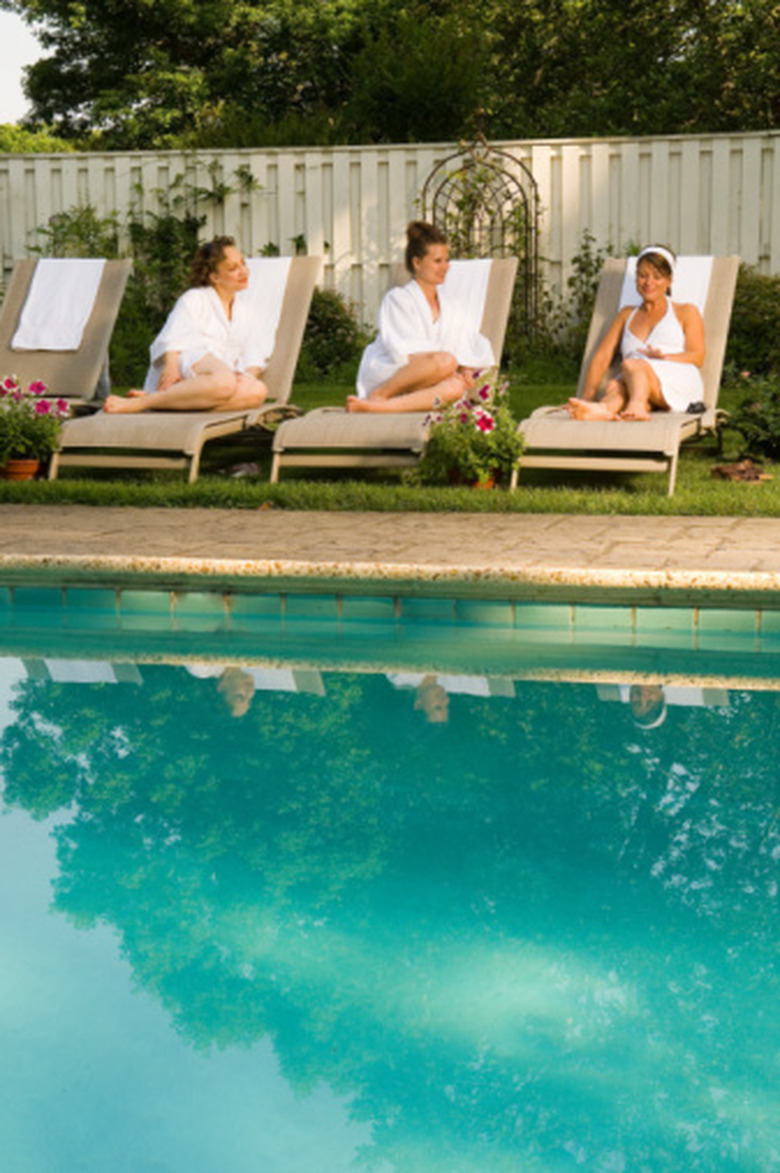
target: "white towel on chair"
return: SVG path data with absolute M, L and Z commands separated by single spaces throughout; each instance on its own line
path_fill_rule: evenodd
M 247 296 L 251 298 L 262 341 L 260 348 L 270 357 L 273 353 L 291 261 L 291 257 L 274 257 L 270 258 L 248 258 L 247 263 L 250 275 Z
M 105 264 L 105 259 L 41 259 L 37 262 L 15 334 L 11 344 L 13 350 L 76 351 L 81 344 L 84 330 L 93 308 Z
M 700 311 L 704 309 L 708 292 L 713 260 L 712 256 L 682 256 L 677 258 L 672 285 L 672 301 L 678 304 L 695 304 Z M 641 300 L 636 289 L 635 279 L 637 257 L 629 257 L 627 263 L 619 306 L 638 305 Z
M 464 322 L 469 323 L 473 332 L 475 323 L 478 330 L 482 321 L 492 261 L 488 259 L 451 260 L 445 283 L 446 288 L 460 308 Z

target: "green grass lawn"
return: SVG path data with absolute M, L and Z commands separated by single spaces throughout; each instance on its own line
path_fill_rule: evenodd
M 724 435 L 724 451 L 720 454 L 714 436 L 682 449 L 675 497 L 667 498 L 667 477 L 655 474 L 590 474 L 544 470 L 521 472 L 519 489 L 513 494 L 500 489 L 486 492 L 454 487 L 431 488 L 408 485 L 401 474 L 388 471 L 284 470 L 282 484 L 269 485 L 270 434 L 260 431 L 227 441 L 215 441 L 205 449 L 201 477 L 193 486 L 185 483 L 180 473 L 107 473 L 88 470 L 64 470 L 58 481 L 0 482 L 0 502 L 57 503 L 183 507 L 261 508 L 392 511 L 542 512 L 605 514 L 632 514 L 780 516 L 780 470 L 775 479 L 761 483 L 723 482 L 711 477 L 712 465 L 738 456 L 740 436 L 727 430 Z M 539 405 L 565 402 L 573 389 L 572 382 L 532 382 L 515 377 L 510 390 L 513 412 L 521 419 Z M 295 385 L 292 401 L 304 410 L 327 404 L 342 404 L 352 385 Z M 735 408 L 741 392 L 724 388 L 719 404 L 727 410 Z M 243 464 L 257 464 L 258 474 L 236 477 L 230 471 Z

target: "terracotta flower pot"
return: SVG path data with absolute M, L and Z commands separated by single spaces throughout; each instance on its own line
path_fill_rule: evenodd
M 32 479 L 37 472 L 40 466 L 40 460 L 33 458 L 11 458 L 7 460 L 3 470 L 5 479 L 15 481 Z
M 495 471 L 490 473 L 484 478 L 475 480 L 465 476 L 456 469 L 450 469 L 448 475 L 448 480 L 451 485 L 475 488 L 480 489 L 491 489 L 495 487 L 498 482 L 499 476 Z

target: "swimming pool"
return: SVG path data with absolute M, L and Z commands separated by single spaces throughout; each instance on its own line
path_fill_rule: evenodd
M 474 600 L 211 595 L 22 587 L 0 594 L 2 766 L 6 814 L 1 820 L 3 980 L 2 1147 L 14 1171 L 137 1169 L 304 1173 L 365 1168 L 388 1171 L 779 1169 L 777 914 L 780 628 L 772 611 L 621 608 Z

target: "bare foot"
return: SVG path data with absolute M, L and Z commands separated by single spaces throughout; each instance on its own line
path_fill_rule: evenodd
M 103 405 L 103 410 L 110 414 L 120 414 L 137 413 L 145 410 L 146 406 L 145 400 L 147 396 L 142 392 L 130 391 L 127 397 L 112 394 L 107 396 Z
M 568 400 L 567 410 L 571 418 L 579 420 L 613 420 L 617 418 L 615 412 L 603 403 L 587 401 L 575 397 Z
M 633 408 L 627 408 L 623 412 L 619 413 L 619 419 L 627 421 L 648 421 L 651 417 L 651 412 L 645 409 Z
M 400 395 L 387 399 L 381 398 L 375 399 L 372 393 L 369 397 L 363 398 L 356 396 L 347 396 L 346 411 L 352 413 L 382 413 L 393 414 L 416 410 L 417 409 L 409 405 L 409 395 Z M 409 393 L 413 395 L 417 393 Z

